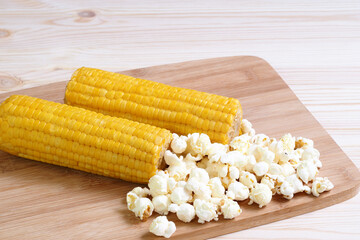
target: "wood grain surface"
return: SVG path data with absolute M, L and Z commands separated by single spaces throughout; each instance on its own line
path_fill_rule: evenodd
M 360 186 L 360 172 L 298 99 L 286 84 L 268 63 L 257 57 L 238 56 L 194 61 L 130 70 L 123 73 L 172 85 L 238 98 L 242 104 L 245 117 L 251 121 L 257 131 L 278 138 L 289 132 L 296 136 L 304 136 L 314 140 L 316 148 L 320 151 L 323 164 L 320 175 L 329 177 L 336 187 L 331 191 L 323 194 L 318 198 L 302 193 L 290 201 L 276 196 L 270 204 L 261 210 L 255 205 L 248 206 L 247 201 L 240 203 L 244 213 L 232 220 L 225 220 L 220 217 L 220 221 L 201 224 L 194 222 L 186 224 L 178 220 L 173 213 L 168 217 L 177 224 L 177 230 L 172 239 L 204 239 L 284 219 L 323 208 L 343 201 L 355 196 Z M 0 237 L 4 239 L 62 239 L 66 237 L 84 239 L 90 236 L 103 239 L 153 239 L 154 235 L 147 231 L 153 216 L 146 222 L 139 222 L 127 208 L 125 200 L 126 194 L 135 184 L 94 175 L 56 166 L 19 158 L 0 152 L 1 167 L 0 206 L 3 210 L 0 222 Z M 63 102 L 66 81 L 15 92 L 58 102 Z M 0 95 L 0 100 L 6 98 L 10 93 Z
M 181 1 L 163 0 L 159 1 L 97 0 L 58 1 L 52 0 L 10 0 L 0 2 L 0 91 L 7 92 L 67 80 L 75 69 L 82 66 L 96 67 L 116 71 L 169 63 L 223 56 L 244 55 L 255 55 L 264 58 L 273 66 L 308 109 L 359 168 L 360 164 L 360 59 L 360 1 L 354 0 L 251 1 L 231 0 L 220 1 L 210 0 L 195 1 L 185 0 Z M 315 212 L 282 221 L 216 238 L 218 239 L 288 239 L 292 238 L 313 239 L 360 239 L 360 194 L 354 198 L 343 203 Z

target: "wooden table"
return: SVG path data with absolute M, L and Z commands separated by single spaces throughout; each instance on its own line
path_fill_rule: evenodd
M 161 64 L 213 57 L 241 55 L 254 55 L 264 58 L 275 68 L 307 107 L 354 162 L 360 168 L 360 19 L 360 1 L 273 1 L 269 2 L 239 1 L 141 1 L 86 1 L 12 0 L 0 2 L 0 92 L 9 92 L 53 82 L 67 80 L 75 68 L 82 66 L 90 66 L 116 71 Z M 340 204 L 308 214 L 247 230 L 222 236 L 216 239 L 262 239 L 285 238 L 337 239 L 344 238 L 357 240 L 360 236 L 360 194 L 352 199 Z

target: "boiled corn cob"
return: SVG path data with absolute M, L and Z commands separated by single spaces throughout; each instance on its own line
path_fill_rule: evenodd
M 70 105 L 81 107 L 108 115 L 125 118 L 132 120 L 149 124 L 170 130 L 172 132 L 184 135 L 191 133 L 199 132 L 206 133 L 212 141 L 228 144 L 234 136 L 239 135 L 242 115 L 241 105 L 237 99 L 225 97 L 193 90 L 170 86 L 160 83 L 97 69 L 82 67 L 74 73 L 66 88 L 65 102 Z
M 154 175 L 162 159 L 162 155 L 167 148 L 172 138 L 172 134 L 168 130 L 145 124 L 105 115 L 84 109 L 27 96 L 13 95 L 3 102 L 0 106 L 0 150 L 22 157 L 102 175 L 140 183 L 147 183 L 149 178 Z

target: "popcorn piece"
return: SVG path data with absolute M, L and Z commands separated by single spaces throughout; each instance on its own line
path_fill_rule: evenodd
M 301 137 L 297 137 L 295 141 L 295 147 L 296 149 L 301 148 L 305 148 L 303 149 L 309 148 L 313 148 L 314 144 L 313 140 L 306 138 Z
M 179 207 L 179 205 L 177 204 L 171 203 L 173 204 L 170 204 L 168 208 L 168 212 L 176 213 L 178 211 Z
M 264 134 L 258 134 L 254 136 L 251 139 L 251 143 L 256 144 L 262 146 L 267 146 L 270 142 L 270 138 Z
M 277 177 L 278 176 L 274 175 L 268 173 L 266 174 L 265 174 L 261 180 L 261 183 L 267 185 L 273 193 L 273 196 L 276 192 L 276 189 L 275 188 L 277 185 Z
M 260 177 L 264 175 L 268 172 L 269 168 L 269 164 L 265 162 L 259 162 L 254 165 L 253 170 L 256 175 Z
M 245 171 L 243 171 L 240 177 L 240 182 L 249 188 L 254 186 L 257 182 L 256 176 L 253 174 L 249 172 Z
M 157 236 L 162 236 L 166 238 L 170 238 L 172 234 L 176 231 L 176 227 L 174 222 L 168 220 L 166 216 L 160 216 L 156 218 L 155 218 L 151 224 L 149 230 L 152 233 Z
M 149 195 L 150 195 L 150 190 L 147 188 L 135 187 L 131 192 L 135 194 L 139 197 L 145 197 Z
M 282 175 L 283 173 L 283 169 L 279 164 L 275 163 L 271 163 L 269 167 L 268 173 L 272 175 Z
M 312 186 L 311 190 L 312 194 L 316 197 L 319 197 L 321 193 L 326 192 L 324 191 L 329 191 L 334 188 L 334 186 L 331 182 L 327 177 L 323 178 L 321 177 L 317 177 L 313 183 Z
M 295 141 L 294 137 L 292 137 L 290 133 L 288 133 L 281 137 L 278 143 L 278 148 L 280 151 L 281 152 L 285 151 L 288 152 L 292 152 L 295 148 Z
M 300 179 L 305 183 L 307 184 L 308 182 L 313 180 L 317 174 L 318 172 L 318 170 L 314 163 L 310 161 L 302 161 L 298 167 L 297 170 L 297 174 Z
M 230 166 L 229 169 L 229 177 L 234 180 L 238 179 L 240 175 L 240 172 L 237 167 L 233 166 Z
M 247 163 L 245 167 L 245 170 L 249 172 L 253 171 L 253 168 L 257 161 L 256 160 L 254 156 L 253 155 L 249 155 L 251 156 L 248 156 L 247 161 Z
M 195 215 L 195 210 L 194 206 L 191 205 L 187 203 L 184 203 L 180 205 L 176 212 L 178 219 L 186 223 L 189 222 L 190 222 L 194 219 Z
M 172 192 L 170 196 L 170 198 L 172 202 L 180 205 L 180 204 L 188 202 L 192 199 L 192 195 L 190 190 L 185 189 L 186 182 L 182 181 L 179 181 L 177 185 Z
M 280 193 L 281 194 L 285 197 L 284 198 L 288 199 L 292 199 L 294 195 L 294 189 L 289 182 L 285 181 L 281 184 L 281 185 L 279 189 Z
M 230 199 L 229 199 L 226 198 L 221 201 L 221 212 L 224 216 L 225 219 L 232 219 L 240 215 L 242 211 L 238 203 Z
M 241 201 L 242 201 L 248 198 L 249 196 L 249 190 L 246 186 L 239 182 L 235 181 L 229 185 L 228 190 L 226 194 L 229 198 L 234 200 Z
M 222 184 L 221 179 L 218 177 L 213 177 L 215 178 L 211 178 L 209 182 L 209 186 L 211 190 L 212 194 L 212 198 L 213 197 L 219 198 L 224 196 L 225 189 L 223 185 Z
M 227 176 L 225 177 L 220 178 L 222 183 L 226 190 L 228 188 L 230 184 L 236 181 L 236 180 L 230 178 L 230 177 Z
M 251 190 L 249 196 L 250 200 L 248 204 L 250 205 L 254 202 L 258 204 L 259 204 L 259 208 L 261 208 L 269 203 L 271 203 L 270 202 L 272 198 L 272 192 L 268 186 L 264 184 L 260 183 L 261 184 L 257 183 Z
M 313 161 L 316 167 L 321 168 L 322 166 L 322 164 L 320 160 L 319 161 L 320 155 L 320 154 L 318 150 L 314 148 L 309 147 L 304 150 L 302 154 L 301 160 L 305 161 L 310 160 L 308 161 Z
M 158 195 L 152 199 L 152 201 L 154 208 L 155 212 L 156 212 L 162 215 L 167 215 L 168 213 L 168 208 L 171 203 L 171 201 L 168 195 Z
M 282 175 L 286 177 L 291 175 L 295 173 L 295 171 L 291 164 L 287 162 L 287 163 L 282 164 L 280 165 L 282 168 Z
M 139 197 L 138 195 L 131 191 L 132 192 L 128 192 L 126 197 L 127 205 L 127 206 L 130 211 L 134 211 L 133 210 L 135 207 L 135 202 Z
M 187 183 L 186 184 L 186 189 L 195 193 L 196 197 L 197 198 L 204 199 L 204 200 L 212 198 L 211 197 L 211 190 L 209 186 L 207 186 L 207 185 L 209 181 L 209 176 L 205 169 L 199 168 L 195 168 L 191 170 L 189 178 Z
M 229 154 L 230 152 L 228 153 L 228 157 L 233 158 L 233 165 L 239 169 L 240 170 L 245 170 L 246 167 L 248 163 L 248 160 L 249 156 L 244 155 L 236 151 L 231 151 L 234 153 Z M 254 157 L 254 159 L 253 158 L 255 164 L 256 161 Z
M 249 134 L 251 136 L 250 134 L 253 129 L 252 126 L 251 122 L 246 119 L 243 119 L 241 123 L 241 128 L 242 134 Z M 254 130 L 253 133 L 254 134 L 255 134 Z
M 209 156 L 219 152 L 227 153 L 229 149 L 229 146 L 228 145 L 224 145 L 219 143 L 214 143 L 212 144 L 211 144 L 207 151 L 206 155 L 208 155 Z
M 172 141 L 171 144 L 171 149 L 172 149 L 174 153 L 180 154 L 184 152 L 186 150 L 187 146 L 186 139 L 179 137 L 174 137 Z M 174 136 L 174 134 L 172 135 Z
M 228 165 L 227 165 L 220 163 L 211 163 L 209 162 L 205 170 L 207 171 L 210 177 L 226 177 L 228 173 Z
M 241 153 L 245 154 L 248 150 L 250 146 L 250 141 L 249 143 L 250 138 L 249 135 L 246 134 L 235 137 L 232 141 L 231 140 L 230 147 L 234 150 L 239 151 Z
M 255 151 L 254 153 L 255 159 L 256 157 L 257 162 L 267 162 L 265 163 L 272 164 L 270 163 L 274 162 L 275 156 L 275 154 L 266 147 L 257 146 Z
M 139 198 L 137 198 L 134 203 L 134 208 L 131 210 L 135 213 L 136 217 L 139 217 L 142 221 L 146 221 L 148 217 L 150 217 L 151 216 L 154 209 L 154 207 L 150 199 L 141 197 Z
M 218 219 L 218 215 L 216 209 L 217 211 L 217 206 L 209 201 L 207 201 L 199 199 L 195 199 L 194 203 L 193 203 L 195 210 L 196 215 L 198 218 L 198 222 L 201 223 L 209 222 L 214 219 L 215 220 L 217 221 Z
M 157 173 L 157 174 L 150 178 L 149 180 L 148 187 L 149 185 L 151 195 L 154 197 L 158 195 L 163 195 L 168 193 L 168 181 L 166 177 L 164 175 L 160 174 Z
M 178 157 L 177 155 L 173 153 L 169 150 L 166 150 L 164 154 L 164 159 L 166 163 L 167 164 L 171 166 L 174 165 L 180 165 L 182 163 L 183 159 L 183 157 L 182 156 Z
M 177 183 L 175 179 L 171 177 L 170 177 L 166 179 L 168 180 L 167 181 L 168 193 L 171 193 L 176 186 Z
M 192 133 L 194 134 L 189 134 L 187 142 L 187 150 L 185 150 L 193 155 L 197 155 L 199 154 L 203 156 L 206 155 L 208 148 L 210 148 L 211 144 L 211 142 L 209 136 L 205 134 L 201 133 L 202 134 L 196 133 Z
M 207 184 L 208 184 L 209 180 L 209 175 L 205 169 L 199 168 L 193 168 L 190 173 L 189 180 L 193 179 L 197 179 L 200 183 Z
M 287 176 L 285 180 L 290 183 L 290 184 L 293 188 L 294 190 L 294 194 L 299 192 L 303 192 L 305 190 L 305 186 L 304 186 L 302 181 L 300 180 L 296 174 L 291 174 L 293 175 Z

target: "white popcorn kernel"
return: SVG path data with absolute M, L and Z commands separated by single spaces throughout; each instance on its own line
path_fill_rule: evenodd
M 228 145 L 224 145 L 219 143 L 215 143 L 211 144 L 207 151 L 206 155 L 208 155 L 209 156 L 219 152 L 226 153 L 228 152 L 229 148 L 229 146 Z
M 171 193 L 176 186 L 177 183 L 175 179 L 171 177 L 170 177 L 166 179 L 168 180 L 167 181 L 168 193 Z
M 166 150 L 164 155 L 164 159 L 167 165 L 171 166 L 180 165 L 183 161 L 183 157 L 181 156 L 179 157 L 175 154 L 168 150 Z
M 211 146 L 211 142 L 209 136 L 203 133 L 199 134 L 200 133 L 192 133 L 194 134 L 189 134 L 187 141 L 187 151 L 193 155 L 197 155 L 199 154 L 203 156 L 206 155 L 208 148 L 212 147 Z
M 245 170 L 249 172 L 253 171 L 253 168 L 257 161 L 256 160 L 254 156 L 252 155 L 251 155 L 247 157 L 247 163 L 245 167 Z
M 154 197 L 158 195 L 163 195 L 168 193 L 168 187 L 167 182 L 168 182 L 166 177 L 157 174 L 150 178 L 148 185 L 149 186 L 151 195 Z
M 322 166 L 322 164 L 320 160 L 319 161 L 320 155 L 320 154 L 318 150 L 314 148 L 309 147 L 304 150 L 301 157 L 301 160 L 306 161 L 313 161 L 316 166 L 316 167 L 321 168 Z
M 303 149 L 309 148 L 313 148 L 314 144 L 313 140 L 306 138 L 301 137 L 297 137 L 295 141 L 295 147 L 296 149 L 301 148 L 305 148 Z
M 214 197 L 218 198 L 223 197 L 225 190 L 224 186 L 223 186 L 220 178 L 218 177 L 214 177 L 209 180 L 209 186 L 211 190 L 212 194 L 211 193 L 212 197 Z
M 295 148 L 295 138 L 290 135 L 292 134 L 288 133 L 281 137 L 279 141 L 280 145 L 280 150 L 282 150 L 281 152 L 285 151 L 288 152 L 292 152 Z
M 293 188 L 294 190 L 294 194 L 299 192 L 303 192 L 305 189 L 303 183 L 298 177 L 296 174 L 291 174 L 293 175 L 287 176 L 285 180 L 290 183 L 290 184 Z
M 149 231 L 155 235 L 157 236 L 161 236 L 166 238 L 170 238 L 172 234 L 176 231 L 176 227 L 174 222 L 170 221 L 165 217 L 167 216 L 160 216 L 156 218 L 155 218 L 151 224 L 149 228 Z
M 251 122 L 246 119 L 243 119 L 241 123 L 241 128 L 242 134 L 250 133 L 252 129 L 252 126 Z
M 249 196 L 249 191 L 248 187 L 239 182 L 235 181 L 229 185 L 226 195 L 231 199 L 239 201 L 242 201 L 248 198 Z
M 172 149 L 174 153 L 180 154 L 184 152 L 186 150 L 187 146 L 186 140 L 183 138 L 177 137 L 179 138 L 174 138 L 171 143 L 171 149 Z
M 188 153 L 185 158 L 184 161 L 195 162 L 202 160 L 202 157 L 200 155 L 194 156 L 193 156 L 189 153 Z
M 248 150 L 250 146 L 250 141 L 249 143 L 250 138 L 246 133 L 245 135 L 241 135 L 236 137 L 231 141 L 230 146 L 233 150 L 239 151 L 241 153 L 245 154 Z
M 221 166 L 223 167 L 219 168 L 218 175 L 220 177 L 226 177 L 228 173 L 228 167 L 227 165 L 223 165 Z
M 136 217 L 139 217 L 142 221 L 146 221 L 148 217 L 150 217 L 151 216 L 154 209 L 154 207 L 150 199 L 141 197 L 142 198 L 137 198 L 134 203 L 134 208 L 131 210 L 135 213 Z
M 305 183 L 307 184 L 308 182 L 313 180 L 317 174 L 318 172 L 318 170 L 314 163 L 310 161 L 302 161 L 298 167 L 297 170 L 297 174 L 300 179 Z
M 189 222 L 190 222 L 194 219 L 195 215 L 195 210 L 194 206 L 191 205 L 187 203 L 184 203 L 180 205 L 176 212 L 178 219 L 186 223 Z
M 280 191 L 280 195 L 281 193 L 284 197 L 284 198 L 288 199 L 292 199 L 294 195 L 294 189 L 289 182 L 285 181 L 281 184 L 281 185 L 279 189 Z
M 259 162 L 265 162 L 269 164 L 273 163 L 275 158 L 275 154 L 266 147 L 257 146 L 254 152 L 254 155 L 258 163 Z
M 260 177 L 264 175 L 268 172 L 269 168 L 269 164 L 265 162 L 259 162 L 254 165 L 253 170 L 256 175 Z
M 305 185 L 304 186 L 304 192 L 307 194 L 311 194 L 312 192 L 311 188 L 309 186 Z
M 156 212 L 162 215 L 167 215 L 168 213 L 168 208 L 171 203 L 171 202 L 168 195 L 158 195 L 152 199 L 152 201 L 154 208 L 155 212 Z
M 190 178 L 192 179 L 189 179 L 185 187 L 188 191 L 191 191 L 195 193 L 195 198 L 206 200 L 210 199 L 211 197 L 212 192 L 209 186 L 203 183 L 198 181 L 198 179 L 194 178 Z
M 238 151 L 230 151 L 226 154 L 227 156 L 227 163 L 230 165 L 234 165 L 239 168 L 244 168 L 246 166 L 247 162 L 246 156 L 241 153 Z
M 249 188 L 254 186 L 257 182 L 256 176 L 253 174 L 249 172 L 245 171 L 243 171 L 240 177 L 240 182 L 246 186 L 249 187 Z
M 269 174 L 269 173 L 265 175 L 264 175 L 262 179 L 261 178 L 261 183 L 267 185 L 273 193 L 273 196 L 276 192 L 276 189 L 275 188 L 277 184 L 277 176 L 275 175 Z
M 261 208 L 269 203 L 271 203 L 270 202 L 272 198 L 272 192 L 268 186 L 264 184 L 260 183 L 261 184 L 257 184 L 251 189 L 249 197 L 250 198 L 249 205 L 250 205 L 254 202 L 258 204 L 259 206 L 259 208 Z
M 312 194 L 316 197 L 319 197 L 321 193 L 326 192 L 324 191 L 329 191 L 334 188 L 334 186 L 331 182 L 327 177 L 323 178 L 321 177 L 317 177 L 313 183 L 312 186 L 311 190 Z
M 189 172 L 189 168 L 188 170 L 186 163 L 182 161 L 179 165 L 171 165 L 166 169 L 168 172 L 170 177 L 173 177 L 176 181 L 180 181 L 185 179 Z
M 288 163 L 284 163 L 280 165 L 282 168 L 282 175 L 286 177 L 291 175 L 295 173 L 295 170 L 290 163 L 286 162 Z
M 242 211 L 238 203 L 230 199 L 226 199 L 226 198 L 222 200 L 220 205 L 221 209 L 221 213 L 222 213 L 225 219 L 232 219 L 240 215 Z
M 176 213 L 178 211 L 179 207 L 179 205 L 177 204 L 171 203 L 173 204 L 170 204 L 168 208 L 168 212 Z
M 188 202 L 192 199 L 192 195 L 190 190 L 185 189 L 186 182 L 180 181 L 177 186 L 178 187 L 175 187 L 170 196 L 170 198 L 172 202 L 180 205 L 180 204 Z
M 200 183 L 207 184 L 209 181 L 209 175 L 205 169 L 199 168 L 193 168 L 190 173 L 189 180 L 191 180 L 193 178 L 197 179 Z
M 254 144 L 256 144 L 262 146 L 267 146 L 270 142 L 270 138 L 264 134 L 256 134 L 258 135 L 254 135 L 251 139 L 250 142 Z
M 135 187 L 131 192 L 135 194 L 139 197 L 145 197 L 149 195 L 150 195 L 150 190 L 147 188 Z
M 140 197 L 133 192 L 128 192 L 126 197 L 127 205 L 127 206 L 130 211 L 134 211 L 133 210 L 135 207 L 135 201 Z
M 283 173 L 283 169 L 279 164 L 275 163 L 271 163 L 269 167 L 268 173 L 272 175 L 282 175 Z
M 226 190 L 228 188 L 230 184 L 236 181 L 237 180 L 232 179 L 227 176 L 227 177 L 220 178 L 222 183 Z
M 198 217 L 198 222 L 201 223 L 209 222 L 212 220 L 218 220 L 217 207 L 216 205 L 208 201 L 199 199 L 195 199 L 193 205 L 195 209 L 196 216 Z
M 230 166 L 229 169 L 229 177 L 234 180 L 238 179 L 240 175 L 240 172 L 237 167 L 233 166 Z

